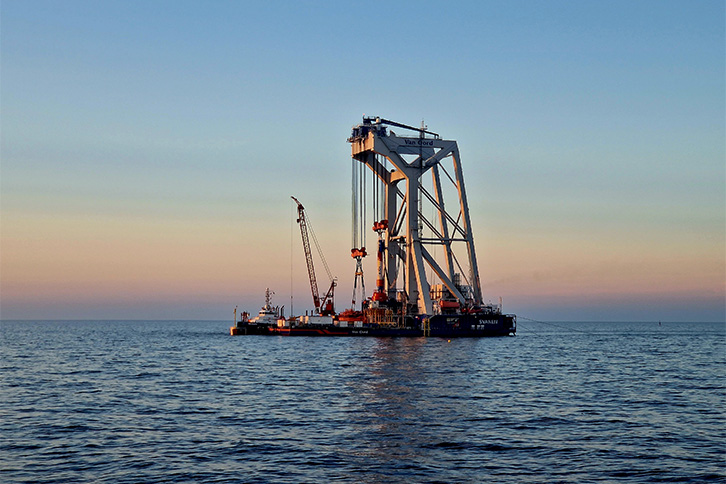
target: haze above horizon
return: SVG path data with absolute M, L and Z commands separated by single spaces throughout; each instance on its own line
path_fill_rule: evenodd
M 336 2 L 40 1 L 0 3 L 0 319 L 160 319 L 227 320 L 236 306 L 256 313 L 267 286 L 276 291 L 276 304 L 294 305 L 296 314 L 312 307 L 291 194 L 304 203 L 338 285 L 337 309 L 345 308 L 352 290 L 354 263 L 350 257 L 350 147 L 345 140 L 364 113 L 414 125 L 424 122 L 444 138 L 459 142 L 485 299 L 504 299 L 505 311 L 544 321 L 724 321 L 726 309 L 726 46 L 724 1 L 649 1 L 461 2 L 445 7 L 433 2 L 397 2 L 360 7 Z M 368 260 L 365 272 L 371 288 L 375 278 L 375 260 Z

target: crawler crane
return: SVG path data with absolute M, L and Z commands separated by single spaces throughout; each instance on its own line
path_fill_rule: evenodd
M 298 212 L 298 217 L 297 221 L 300 227 L 301 234 L 313 300 L 316 315 L 331 316 L 335 314 L 334 307 L 334 290 L 337 284 L 336 279 L 332 277 L 327 264 L 312 227 L 306 217 L 304 207 L 296 198 L 291 196 L 292 200 L 297 204 Z M 319 294 L 313 261 L 308 232 L 310 232 L 331 283 L 327 292 L 321 301 Z

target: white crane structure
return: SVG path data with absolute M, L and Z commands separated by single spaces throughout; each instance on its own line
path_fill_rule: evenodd
M 356 210 L 356 175 L 356 163 L 371 170 L 379 191 L 373 188 L 374 210 L 374 229 L 379 235 L 382 249 L 386 251 L 379 273 L 385 294 L 378 297 L 398 299 L 420 314 L 433 314 L 432 286 L 427 277 L 427 270 L 442 283 L 436 287 L 448 289 L 447 296 L 462 308 L 482 304 L 482 295 L 465 186 L 457 141 L 443 139 L 423 126 L 418 128 L 380 118 L 364 117 L 362 123 L 354 127 L 349 141 L 352 148 L 354 187 L 354 214 L 364 211 L 365 195 L 359 202 L 360 207 Z M 391 127 L 412 131 L 412 136 L 399 136 L 392 132 Z M 425 186 L 423 177 L 429 172 L 432 182 Z M 442 181 L 448 183 L 455 189 L 442 187 Z M 444 160 L 447 166 L 453 166 L 451 175 L 444 166 Z M 427 210 L 422 210 L 422 201 L 426 201 Z M 402 290 L 397 289 L 400 275 Z M 450 200 L 443 200 L 446 193 Z

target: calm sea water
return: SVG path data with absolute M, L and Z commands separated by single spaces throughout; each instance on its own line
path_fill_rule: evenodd
M 7 483 L 180 483 L 471 482 L 534 483 L 557 482 L 726 482 L 726 337 L 724 324 L 670 323 L 540 323 L 520 321 L 517 337 L 470 339 L 295 338 L 228 335 L 228 322 L 191 322 L 109 321 L 15 322 L 1 322 L 0 481 Z

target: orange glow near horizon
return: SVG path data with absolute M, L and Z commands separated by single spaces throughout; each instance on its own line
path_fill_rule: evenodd
M 163 223 L 139 218 L 65 217 L 37 216 L 4 219 L 2 274 L 2 300 L 9 308 L 25 308 L 31 315 L 35 306 L 60 304 L 69 307 L 105 302 L 111 304 L 174 304 L 197 301 L 220 304 L 220 314 L 225 314 L 229 305 L 246 302 L 254 312 L 265 286 L 277 291 L 277 304 L 289 304 L 291 249 L 295 267 L 293 276 L 296 310 L 309 307 L 309 290 L 297 233 L 282 232 L 252 235 L 240 227 L 227 227 L 217 221 L 195 222 L 168 220 Z M 511 234 L 505 238 L 482 237 L 478 245 L 480 269 L 485 300 L 527 301 L 602 302 L 618 299 L 686 299 L 718 301 L 724 297 L 723 259 L 714 259 L 716 241 L 684 237 L 656 245 L 623 236 L 613 236 L 590 242 L 566 236 L 541 240 Z M 352 264 L 346 252 L 326 254 L 333 271 L 339 278 L 336 301 L 340 310 L 346 306 L 352 285 Z M 371 283 L 375 269 L 365 267 Z M 324 228 L 319 235 L 324 239 L 332 237 Z
M 717 296 L 724 291 L 724 257 L 712 257 L 718 253 L 716 241 L 675 240 L 654 244 L 646 240 L 636 241 L 625 235 L 589 242 L 564 238 L 535 241 L 525 238 L 494 242 L 488 247 L 498 255 L 489 257 L 481 269 L 483 284 L 510 293 L 571 297 L 577 294 L 595 298 L 614 295 L 699 294 Z
M 2 268 L 2 295 L 5 302 L 32 304 L 46 299 L 54 301 L 129 300 L 140 298 L 164 300 L 240 293 L 248 289 L 258 291 L 257 284 L 270 278 L 270 274 L 289 274 L 289 239 L 283 238 L 282 242 L 273 238 L 260 244 L 239 228 L 223 228 L 217 223 L 168 221 L 162 222 L 139 219 L 110 219 L 104 218 L 35 216 L 37 217 L 3 218 L 4 228 L 12 227 L 13 237 L 7 236 L 8 230 L 4 230 Z M 282 260 L 273 256 L 276 252 L 285 254 Z

